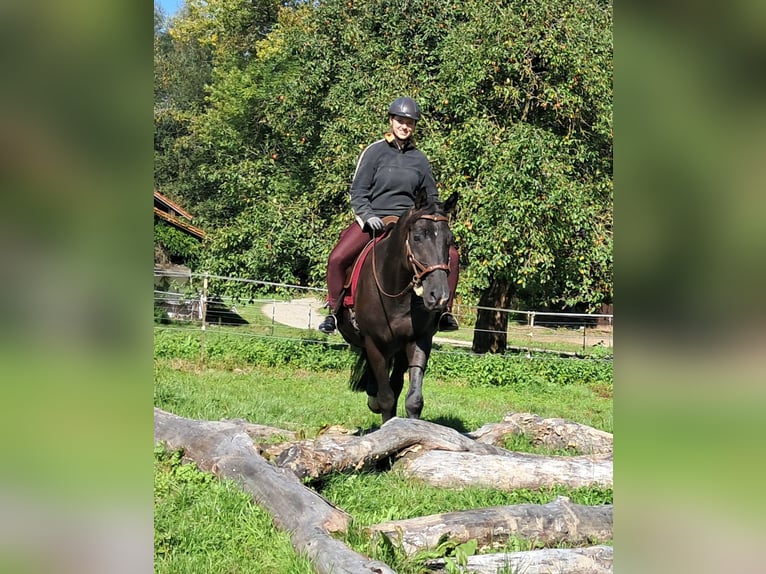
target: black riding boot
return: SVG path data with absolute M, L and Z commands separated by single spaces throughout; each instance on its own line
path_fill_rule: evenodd
M 459 325 L 455 317 L 450 312 L 446 312 L 441 315 L 439 322 L 438 331 L 455 331 L 459 329 Z
M 336 328 L 336 319 L 333 314 L 329 314 L 318 327 L 320 331 L 326 334 L 331 334 L 335 332 Z

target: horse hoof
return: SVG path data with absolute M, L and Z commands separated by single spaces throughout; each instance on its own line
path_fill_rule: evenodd
M 382 410 L 379 405 L 377 398 L 373 396 L 369 396 L 367 401 L 368 407 L 372 412 L 376 414 L 381 414 Z

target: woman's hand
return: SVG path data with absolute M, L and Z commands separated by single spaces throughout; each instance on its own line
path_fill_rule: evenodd
M 384 229 L 385 225 L 382 219 L 378 217 L 375 216 L 371 217 L 365 222 L 365 226 L 369 228 L 372 232 L 380 231 Z

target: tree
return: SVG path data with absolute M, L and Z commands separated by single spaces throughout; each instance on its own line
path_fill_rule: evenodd
M 155 187 L 162 190 L 164 194 L 181 199 L 193 208 L 195 202 L 189 201 L 200 186 L 195 167 L 200 159 L 191 152 L 187 144 L 195 118 L 204 112 L 206 105 L 206 90 L 211 81 L 212 67 L 212 54 L 208 45 L 192 34 L 181 33 L 173 26 L 185 17 L 185 10 L 173 18 L 168 18 L 159 10 L 155 8 L 154 47 L 154 159 Z
M 419 100 L 425 116 L 418 129 L 418 144 L 429 157 L 444 198 L 456 189 L 462 195 L 454 227 L 462 262 L 459 297 L 488 308 L 518 306 L 590 310 L 611 301 L 612 111 L 612 14 L 609 0 L 547 0 L 539 2 L 472 0 L 455 4 L 436 0 L 329 0 L 319 3 L 296 3 L 265 14 L 275 18 L 270 27 L 242 0 L 192 0 L 206 9 L 204 19 L 191 12 L 186 27 L 209 40 L 215 62 L 204 110 L 193 119 L 185 144 L 198 184 L 184 200 L 215 229 L 209 265 L 225 265 L 233 274 L 258 273 L 260 279 L 291 278 L 323 285 L 326 260 L 340 230 L 349 223 L 348 188 L 358 152 L 385 130 L 385 111 L 392 100 L 405 93 Z M 475 351 L 503 351 L 505 319 L 480 311 L 476 324 L 501 333 L 474 340 Z M 261 244 L 292 246 L 282 254 L 290 263 L 266 256 Z M 231 239 L 246 234 L 264 238 L 243 243 Z M 259 217 L 256 206 L 265 206 L 269 217 Z
M 611 298 L 611 12 L 607 3 L 555 0 L 543 3 L 512 2 L 503 9 L 492 3 L 472 3 L 473 14 L 441 43 L 443 53 L 438 84 L 445 87 L 444 98 L 436 106 L 448 128 L 436 138 L 444 153 L 437 153 L 443 185 L 463 187 L 462 220 L 454 227 L 463 251 L 471 259 L 462 286 L 480 294 L 479 306 L 491 308 L 508 308 L 511 298 L 525 306 L 583 307 L 592 309 Z M 507 314 L 480 309 L 473 349 L 479 352 L 504 350 Z

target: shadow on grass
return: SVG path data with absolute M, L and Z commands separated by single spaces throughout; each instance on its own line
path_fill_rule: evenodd
M 466 426 L 463 420 L 457 417 L 449 416 L 438 416 L 433 418 L 423 417 L 425 421 L 451 428 L 461 433 L 466 433 L 470 430 Z M 361 428 L 356 431 L 355 436 L 363 436 L 379 430 L 382 426 L 377 423 L 365 428 Z
M 470 431 L 466 426 L 463 420 L 457 417 L 451 416 L 439 416 L 432 418 L 424 418 L 424 420 L 447 427 L 451 428 L 461 433 L 466 433 Z

